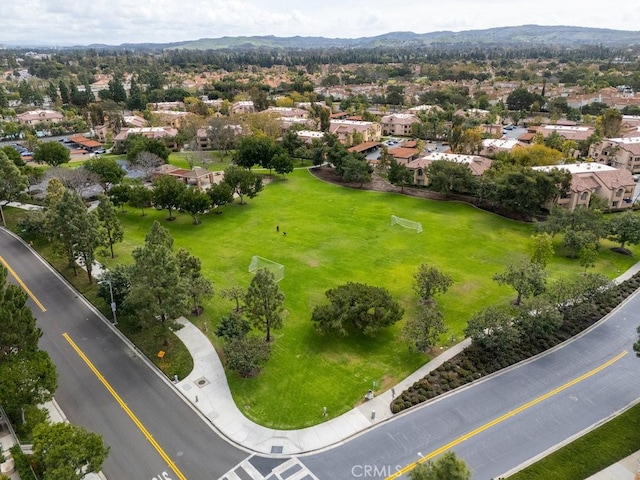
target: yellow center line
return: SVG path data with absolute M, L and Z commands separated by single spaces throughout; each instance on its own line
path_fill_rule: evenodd
M 40 301 L 36 297 L 11 267 L 1 255 L 0 257 L 0 262 L 8 271 L 15 279 L 18 283 L 34 302 L 41 310 L 42 312 L 46 312 L 46 309 Z
M 100 381 L 126 413 L 168 465 L 175 473 L 180 480 L 186 480 L 185 476 L 179 469 L 173 461 L 157 442 L 146 428 L 129 408 L 115 390 L 111 386 L 84 353 L 70 337 L 67 333 L 63 333 L 62 335 Z
M 387 477 L 385 480 L 392 480 L 397 478 L 413 469 L 419 464 L 427 461 L 490 428 L 559 393 L 574 385 L 602 371 L 625 356 L 628 352 L 624 351 L 603 364 L 588 372 L 564 384 L 557 388 L 546 393 L 523 405 L 457 438 L 445 445 L 420 458 L 419 460 L 407 465 L 392 475 Z

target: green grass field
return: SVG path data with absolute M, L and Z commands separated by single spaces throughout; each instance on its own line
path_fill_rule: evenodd
M 206 215 L 199 226 L 192 225 L 190 216 L 181 214 L 175 222 L 166 222 L 167 212 L 150 210 L 144 219 L 137 210 L 128 210 L 120 216 L 126 232 L 125 241 L 117 246 L 118 261 L 131 262 L 130 251 L 141 243 L 153 220 L 159 219 L 173 234 L 176 249 L 183 246 L 202 259 L 204 275 L 214 281 L 217 290 L 235 285 L 248 286 L 252 277 L 247 271 L 252 255 L 259 255 L 285 265 L 285 277 L 279 284 L 286 296 L 285 328 L 276 332 L 271 359 L 258 377 L 248 380 L 229 374 L 229 382 L 238 406 L 250 418 L 266 426 L 282 428 L 297 428 L 321 422 L 322 407 L 326 406 L 331 417 L 353 408 L 375 381 L 379 388 L 387 388 L 425 363 L 428 357 L 409 353 L 407 347 L 397 339 L 400 323 L 372 339 L 356 335 L 345 338 L 317 335 L 310 320 L 313 307 L 325 301 L 324 290 L 349 281 L 357 281 L 385 287 L 406 307 L 406 315 L 411 315 L 413 301 L 412 276 L 420 263 L 432 264 L 451 275 L 455 283 L 446 295 L 440 297 L 449 331 L 442 339 L 443 346 L 461 338 L 466 322 L 473 312 L 486 305 L 509 301 L 515 295 L 506 287 L 497 287 L 491 277 L 512 260 L 525 255 L 535 226 L 507 220 L 460 203 L 435 202 L 399 195 L 347 189 L 322 182 L 302 169 L 283 180 L 274 180 L 257 198 L 242 206 L 237 204 L 224 208 L 224 213 Z M 634 259 L 609 252 L 609 242 L 604 242 L 596 269 L 614 277 L 633 263 Z M 220 317 L 231 310 L 232 302 L 216 297 L 207 303 L 205 315 L 193 320 L 202 327 L 205 322 L 210 337 L 217 344 L 212 332 Z M 582 272 L 578 263 L 558 255 L 549 263 L 550 280 Z M 390 226 L 390 214 L 422 222 L 424 232 L 420 234 Z
M 640 429 L 636 428 L 640 421 L 640 405 L 636 405 L 624 413 L 523 470 L 510 477 L 509 480 L 581 480 L 589 477 L 637 451 L 640 447 Z

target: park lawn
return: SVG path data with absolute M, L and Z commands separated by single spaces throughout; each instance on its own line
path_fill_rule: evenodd
M 508 478 L 512 480 L 581 480 L 589 477 L 637 451 L 640 447 L 640 429 L 636 428 L 640 421 L 640 405 L 636 405 L 594 430 L 579 438 L 521 471 Z
M 232 159 L 233 152 L 228 152 L 223 155 L 218 151 L 205 151 L 201 153 L 209 156 L 213 161 L 207 164 L 206 168 L 211 171 L 221 171 L 228 167 Z M 190 169 L 189 163 L 187 159 L 189 155 L 195 156 L 195 152 L 172 152 L 169 157 L 168 162 L 169 163 L 184 169 Z M 199 166 L 200 164 L 196 159 L 195 165 Z
M 344 188 L 320 181 L 304 170 L 297 170 L 285 180 L 275 179 L 256 199 L 248 199 L 246 205 L 235 204 L 224 208 L 222 214 L 211 213 L 203 217 L 201 225 L 193 225 L 189 215 L 179 214 L 174 222 L 166 222 L 167 212 L 149 209 L 143 218 L 139 210 L 127 209 L 120 217 L 125 230 L 125 242 L 116 246 L 119 262 L 131 262 L 130 251 L 141 244 L 153 220 L 158 220 L 172 232 L 175 248 L 184 247 L 201 259 L 205 276 L 215 282 L 216 291 L 235 285 L 248 286 L 252 278 L 247 269 L 253 255 L 259 255 L 285 265 L 285 276 L 279 285 L 286 296 L 284 328 L 275 332 L 271 358 L 258 377 L 243 380 L 231 372 L 227 377 L 237 405 L 251 419 L 264 425 L 277 428 L 298 428 L 322 422 L 322 408 L 326 406 L 330 418 L 353 408 L 375 381 L 377 390 L 386 389 L 428 361 L 428 356 L 409 353 L 406 345 L 398 339 L 401 322 L 371 339 L 354 333 L 345 338 L 316 334 L 310 319 L 314 306 L 323 303 L 325 290 L 351 280 L 386 287 L 411 315 L 413 310 L 412 276 L 420 263 L 434 265 L 453 277 L 455 283 L 446 294 L 439 297 L 449 330 L 441 339 L 443 346 L 460 339 L 471 314 L 484 306 L 512 300 L 516 295 L 510 288 L 497 286 L 491 277 L 511 261 L 527 255 L 530 235 L 535 231 L 534 225 L 507 220 L 461 203 L 432 201 L 399 195 Z M 220 318 L 231 310 L 232 303 L 217 296 L 205 304 L 205 315 L 193 320 L 221 347 L 213 332 Z M 596 269 L 613 277 L 634 263 L 635 259 L 610 252 L 610 242 L 604 241 Z M 548 266 L 550 279 L 555 280 L 583 271 L 576 260 L 555 256 Z M 422 222 L 424 232 L 420 234 L 389 225 L 391 214 Z

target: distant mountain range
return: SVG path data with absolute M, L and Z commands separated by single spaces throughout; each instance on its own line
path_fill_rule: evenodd
M 479 45 L 488 46 L 537 46 L 548 45 L 572 47 L 591 45 L 600 45 L 610 47 L 622 47 L 640 44 L 640 31 L 628 31 L 582 27 L 525 25 L 456 32 L 444 31 L 419 34 L 411 32 L 393 32 L 377 36 L 351 39 L 343 38 L 305 37 L 248 36 L 213 38 L 205 38 L 197 40 L 160 44 L 148 43 L 113 46 L 98 44 L 70 47 L 75 48 L 149 50 L 184 49 L 214 50 L 227 49 L 243 50 L 258 49 L 298 49 L 402 47 L 451 46 Z

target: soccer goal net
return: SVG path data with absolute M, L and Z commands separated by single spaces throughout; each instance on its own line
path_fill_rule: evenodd
M 258 256 L 253 256 L 250 263 L 248 271 L 251 273 L 254 273 L 261 269 L 265 269 L 272 273 L 274 277 L 275 282 L 278 282 L 284 278 L 284 266 L 280 264 L 262 257 Z
M 399 225 L 404 228 L 411 229 L 416 231 L 416 233 L 421 233 L 423 230 L 421 223 L 413 221 L 393 215 L 391 217 L 391 225 Z

